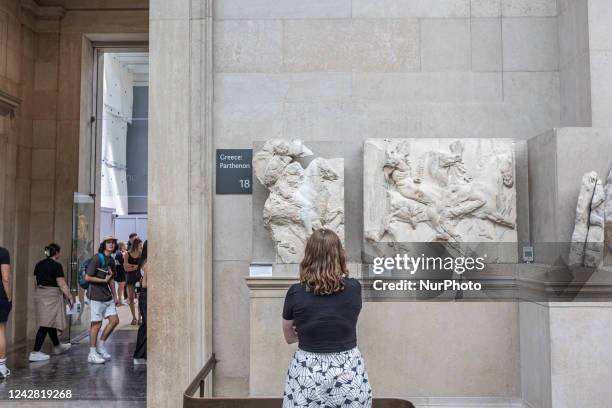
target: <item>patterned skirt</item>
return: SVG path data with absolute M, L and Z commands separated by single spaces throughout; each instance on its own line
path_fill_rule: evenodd
M 307 352 L 299 349 L 295 352 L 287 373 L 287 379 L 283 396 L 283 408 L 338 408 L 342 407 L 361 408 L 370 408 L 372 404 L 372 393 L 362 356 L 357 347 L 353 349 L 337 353 L 317 353 Z

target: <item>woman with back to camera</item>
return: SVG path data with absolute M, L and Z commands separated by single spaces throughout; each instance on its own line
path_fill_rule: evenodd
M 136 292 L 135 287 L 136 283 L 140 281 L 141 276 L 138 267 L 139 266 L 142 249 L 142 240 L 135 238 L 128 252 L 124 253 L 124 261 L 123 265 L 126 275 L 126 286 L 129 306 L 133 318 L 131 324 L 132 325 L 138 325 L 138 312 L 135 305 Z
M 58 336 L 66 327 L 64 304 L 64 297 L 71 306 L 76 302 L 66 283 L 62 266 L 59 262 L 61 248 L 58 244 L 52 243 L 45 248 L 45 259 L 36 264 L 34 274 L 36 278 L 35 301 L 36 316 L 39 327 L 35 340 L 34 348 L 28 359 L 32 362 L 49 360 L 50 356 L 40 350 L 48 333 L 54 347 L 53 354 L 60 354 L 70 349 L 71 344 L 60 344 Z
M 360 282 L 349 277 L 344 250 L 338 236 L 331 230 L 321 229 L 314 232 L 307 241 L 304 258 L 300 264 L 300 282 L 291 286 L 286 295 L 283 311 L 283 333 L 288 344 L 299 342 L 298 347 L 289 366 L 284 393 L 283 408 L 306 407 L 372 407 L 372 393 L 363 359 L 356 343 L 356 326 L 362 303 Z

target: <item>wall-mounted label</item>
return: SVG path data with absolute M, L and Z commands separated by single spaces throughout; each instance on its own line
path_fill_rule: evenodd
M 262 277 L 271 276 L 273 275 L 272 264 L 255 263 L 251 263 L 250 265 L 249 272 L 249 276 L 254 277 Z
M 216 149 L 216 194 L 252 194 L 252 149 Z

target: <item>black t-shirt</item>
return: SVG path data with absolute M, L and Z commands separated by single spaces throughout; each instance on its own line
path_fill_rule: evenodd
M 132 256 L 128 251 L 128 264 L 138 266 L 140 262 L 140 257 L 132 257 Z M 131 271 L 134 272 L 136 271 Z
M 290 287 L 286 296 L 283 311 L 283 319 L 288 320 L 293 320 L 297 330 L 299 342 L 299 348 L 305 351 L 321 353 L 328 353 L 345 351 L 356 347 L 356 325 L 362 305 L 361 292 L 361 285 L 356 279 L 345 279 L 345 286 L 343 290 L 330 295 L 316 295 L 311 291 L 307 291 L 304 285 L 300 283 L 295 284 Z
M 122 252 L 121 251 L 117 251 L 114 255 L 113 257 L 115 262 L 115 267 L 117 272 L 123 271 L 124 267 L 124 257 Z
M 88 275 L 104 279 L 108 273 L 115 275 L 115 263 L 112 256 L 105 256 L 104 266 L 101 265 L 99 254 L 95 254 L 89 263 L 87 269 L 87 275 Z M 109 283 L 102 283 L 90 282 L 87 295 L 90 300 L 105 302 L 113 299 L 111 289 Z
M 63 266 L 59 263 L 50 258 L 48 258 L 37 263 L 34 270 L 34 274 L 36 277 L 37 285 L 43 286 L 58 287 L 56 279 L 64 277 Z
M 10 265 L 10 255 L 7 249 L 0 247 L 0 265 Z M 8 298 L 5 292 L 4 287 L 0 279 L 0 298 L 3 299 L 8 299 Z

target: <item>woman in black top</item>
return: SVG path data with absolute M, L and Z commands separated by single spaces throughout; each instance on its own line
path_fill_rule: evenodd
M 143 247 L 138 268 L 142 272 L 141 287 L 138 298 L 138 306 L 142 322 L 142 323 L 138 329 L 136 346 L 133 357 L 134 357 L 133 361 L 135 365 L 142 364 L 146 364 L 147 354 L 147 272 L 148 268 L 147 263 L 147 253 L 148 241 L 144 241 Z
M 314 232 L 308 240 L 300 267 L 300 282 L 291 286 L 286 295 L 283 311 L 283 333 L 288 344 L 299 342 L 298 347 L 289 366 L 284 394 L 283 408 L 319 406 L 348 407 L 371 407 L 372 393 L 362 357 L 356 345 L 356 326 L 362 303 L 360 282 L 349 277 L 344 251 L 339 237 L 331 230 L 321 229 Z
M 123 303 L 123 299 L 126 283 L 126 276 L 124 266 L 124 257 L 127 250 L 127 245 L 123 242 L 118 242 L 116 251 L 113 256 L 115 262 L 116 274 L 114 279 L 118 284 L 118 289 L 117 294 L 120 307 Z
M 33 350 L 29 356 L 29 361 L 33 362 L 49 360 L 49 355 L 40 351 L 46 336 L 48 334 L 54 346 L 53 353 L 60 354 L 70 349 L 71 344 L 60 344 L 58 336 L 58 330 L 61 334 L 65 327 L 64 297 L 70 305 L 74 304 L 74 299 L 66 283 L 62 266 L 59 262 L 60 252 L 60 246 L 53 243 L 45 247 L 45 259 L 37 263 L 34 272 L 36 279 L 36 286 L 35 299 L 37 320 L 40 326 L 37 333 Z
M 126 275 L 126 286 L 128 298 L 128 302 L 133 319 L 131 325 L 138 325 L 138 312 L 135 303 L 135 296 L 136 298 L 135 287 L 136 283 L 140 281 L 140 271 L 137 269 L 140 262 L 140 258 L 142 251 L 142 240 L 135 238 L 129 251 L 124 254 L 124 261 L 123 265 Z

